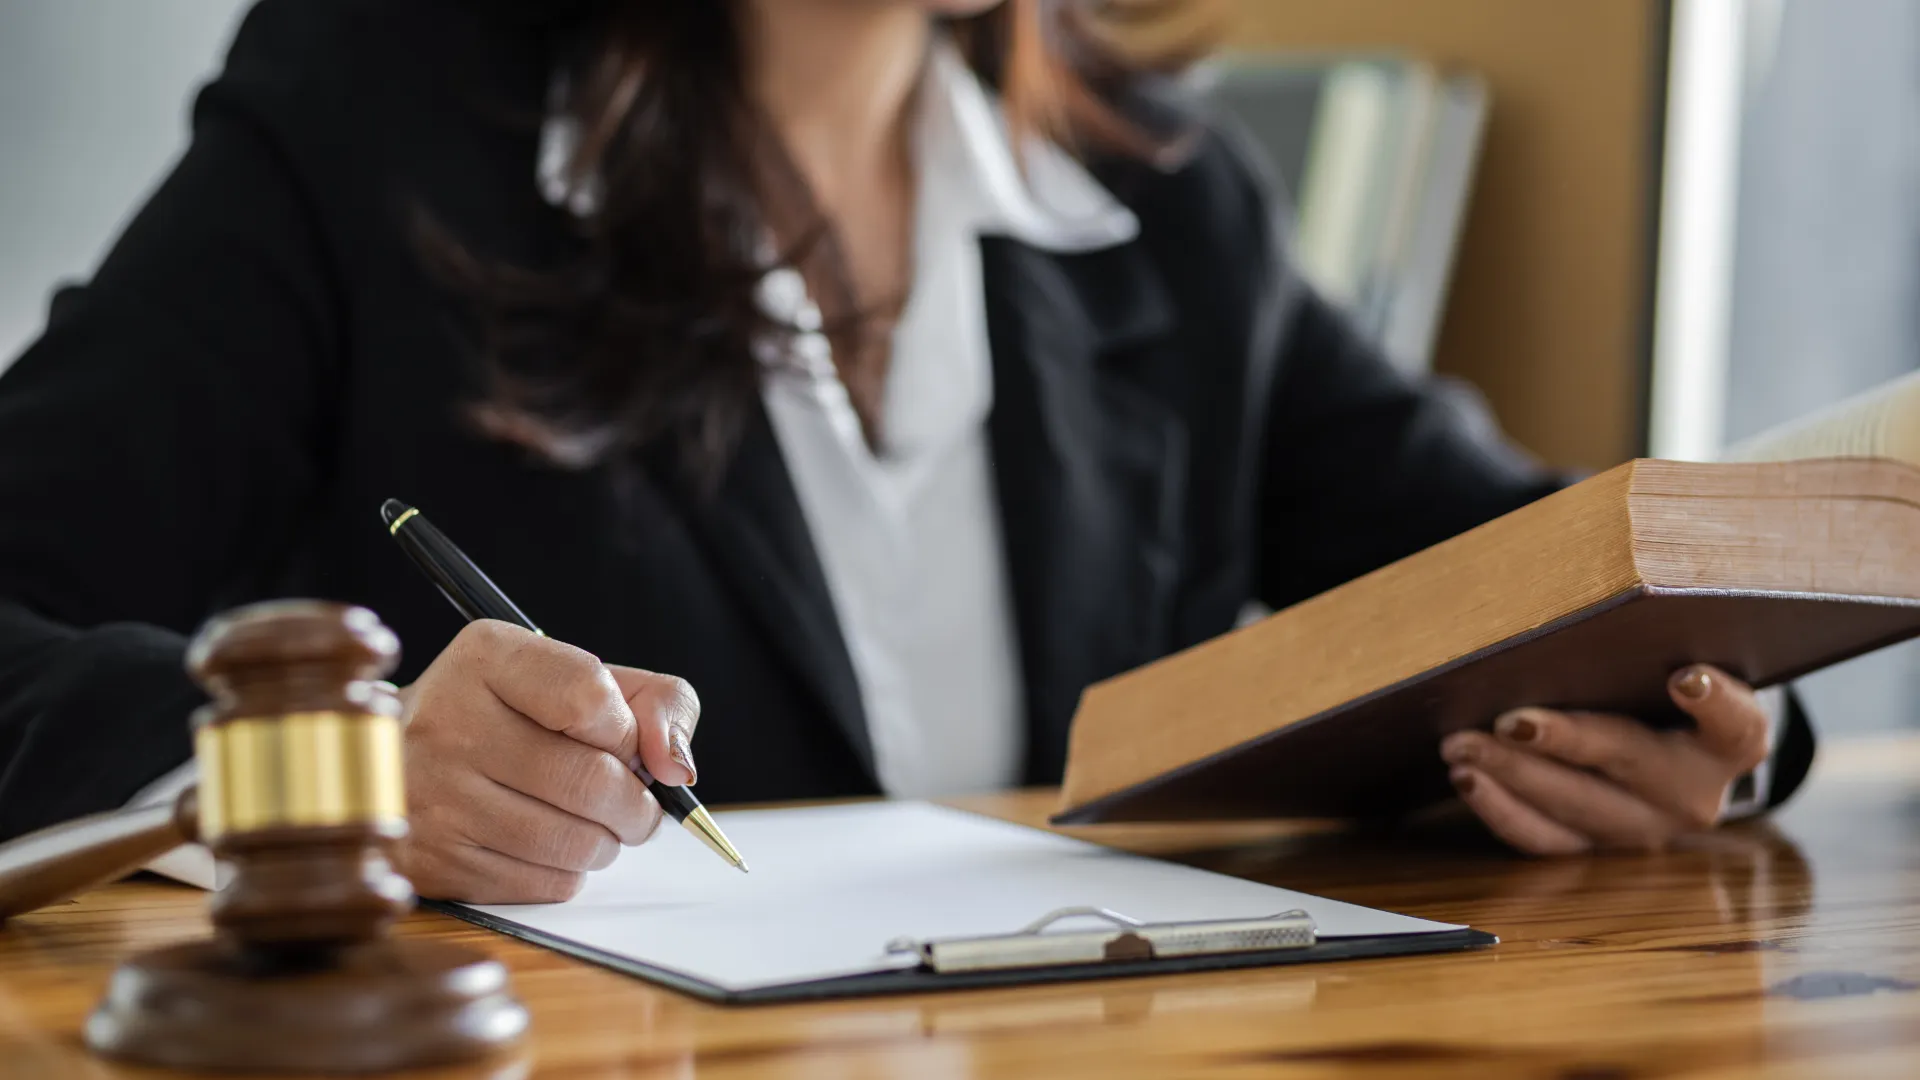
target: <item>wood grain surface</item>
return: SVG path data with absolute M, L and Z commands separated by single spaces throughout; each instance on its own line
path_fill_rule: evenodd
M 1346 833 L 1305 825 L 1111 827 L 1079 831 L 1114 844 L 1243 876 L 1494 931 L 1505 943 L 1484 953 L 811 1005 L 729 1009 L 710 1006 L 428 913 L 405 919 L 403 935 L 477 944 L 508 964 L 534 1015 L 532 1044 L 521 1057 L 485 1066 L 408 1075 L 437 1077 L 793 1078 L 1146 1077 L 1541 1078 L 1545 1080 L 1725 1080 L 1737 1077 L 1911 1077 L 1920 1074 L 1920 736 L 1829 747 L 1809 789 L 1770 825 L 1731 829 L 1670 855 L 1544 861 L 1519 860 L 1444 824 L 1401 835 Z M 129 1078 L 171 1075 L 107 1064 L 85 1054 L 77 1034 L 115 962 L 134 951 L 205 934 L 204 896 L 148 878 L 108 887 L 12 923 L 0 936 L 0 1078 Z M 961 806 L 1035 824 L 1056 804 L 1054 792 L 1031 792 L 960 802 Z

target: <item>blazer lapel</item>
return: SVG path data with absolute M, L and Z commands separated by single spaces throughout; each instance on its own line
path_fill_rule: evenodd
M 695 490 L 675 463 L 668 463 L 659 471 L 709 553 L 798 676 L 819 699 L 877 787 L 877 775 L 858 685 L 817 554 L 769 421 L 757 398 L 719 492 L 709 495 Z
M 1027 779 L 1033 783 L 1056 782 L 1064 766 L 1066 732 L 1084 685 L 1151 659 L 1162 647 L 1156 636 L 1166 620 L 1156 606 L 1171 601 L 1178 564 L 1178 506 L 1184 474 L 1185 431 L 1175 410 L 1117 370 L 1127 355 L 1163 346 L 1175 322 L 1172 301 L 1137 244 L 1077 255 L 1051 255 L 1008 239 L 992 238 L 981 245 L 996 401 L 989 425 L 1027 694 L 1029 737 Z

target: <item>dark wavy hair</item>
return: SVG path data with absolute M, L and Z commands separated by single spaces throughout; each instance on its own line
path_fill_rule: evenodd
M 563 107 L 580 134 L 566 174 L 574 184 L 592 181 L 601 197 L 578 223 L 578 253 L 557 267 L 536 271 L 484 262 L 445 237 L 427 238 L 435 268 L 475 300 L 489 388 L 469 413 L 482 430 L 566 467 L 590 467 L 666 443 L 704 486 L 717 485 L 757 396 L 763 355 L 777 355 L 788 328 L 772 323 L 756 303 L 757 284 L 768 269 L 761 158 L 778 142 L 746 90 L 745 0 L 601 0 L 580 5 L 580 47 L 562 71 L 570 91 Z M 1050 137 L 1072 150 L 1152 155 L 1163 147 L 1125 119 L 1114 96 L 1146 68 L 1181 63 L 1195 50 L 1190 42 L 1154 52 L 1153 63 L 1113 46 L 1115 25 L 1150 22 L 1189 5 L 1179 0 L 1009 0 L 986 14 L 950 21 L 946 28 L 975 72 L 999 91 L 1011 129 Z M 806 244 L 833 242 L 831 225 L 820 219 L 804 230 Z M 773 261 L 790 263 L 798 253 L 786 250 Z

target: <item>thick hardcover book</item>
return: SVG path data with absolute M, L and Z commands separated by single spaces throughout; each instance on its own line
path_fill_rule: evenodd
M 1920 634 L 1920 469 L 1882 457 L 1745 463 L 1631 462 L 1242 629 L 1087 689 L 1074 720 L 1061 823 L 1283 816 L 1363 816 L 1432 802 L 1449 790 L 1437 743 L 1451 731 L 1486 726 L 1505 709 L 1526 705 L 1623 712 L 1656 723 L 1685 723 L 1664 689 L 1669 673 L 1691 662 L 1711 662 L 1762 688 Z

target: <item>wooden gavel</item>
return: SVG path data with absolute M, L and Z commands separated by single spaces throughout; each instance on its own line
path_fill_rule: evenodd
M 289 601 L 254 605 L 210 621 L 189 646 L 187 666 L 213 699 L 192 717 L 199 784 L 171 804 L 125 810 L 60 824 L 0 846 L 0 920 L 22 914 L 126 874 L 183 842 L 204 842 L 233 875 L 209 902 L 215 937 L 146 953 L 121 965 L 85 1029 L 86 1043 L 101 1054 L 149 1064 L 191 1068 L 368 1072 L 471 1059 L 495 1053 L 520 1039 L 528 1020 L 500 964 L 467 947 L 388 937 L 391 925 L 415 900 L 411 885 L 391 864 L 392 849 L 407 833 L 398 702 L 381 680 L 397 663 L 399 642 L 371 611 L 337 604 Z

